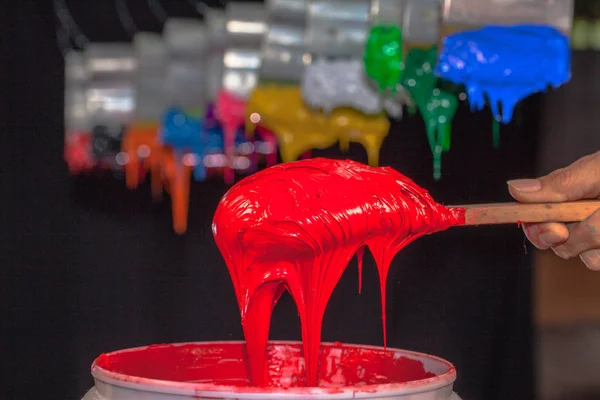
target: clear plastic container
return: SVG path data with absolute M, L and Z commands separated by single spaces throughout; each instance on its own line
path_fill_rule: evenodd
M 402 350 L 369 346 L 323 343 L 320 354 L 319 387 L 303 387 L 304 371 L 304 360 L 302 356 L 302 344 L 298 342 L 271 342 L 267 350 L 269 355 L 269 382 L 272 387 L 262 388 L 249 386 L 244 342 L 201 342 L 182 344 L 153 346 L 119 351 L 100 356 L 91 367 L 96 386 L 85 395 L 84 400 L 119 400 L 250 399 L 260 400 L 282 399 L 311 400 L 322 399 L 461 400 L 451 389 L 456 377 L 456 370 L 449 362 L 434 356 Z
M 87 72 L 85 68 L 84 58 L 82 53 L 77 51 L 70 51 L 65 58 L 65 78 L 64 101 L 64 120 L 66 139 L 73 133 L 82 131 L 87 132 L 92 128 L 88 113 L 86 107 L 86 94 Z
M 441 6 L 440 0 L 372 0 L 371 11 L 372 25 L 396 25 L 401 27 L 403 32 L 403 41 L 414 46 L 429 46 L 437 43 L 439 38 L 439 33 Z
M 222 88 L 227 91 L 242 99 L 247 99 L 253 91 L 259 80 L 259 74 L 262 62 L 261 49 L 264 38 L 268 31 L 266 19 L 266 10 L 264 4 L 258 3 L 245 3 L 237 1 L 227 3 L 225 10 L 225 22 L 227 42 L 227 48 L 224 53 L 223 62 Z
M 310 53 L 319 58 L 335 58 L 339 57 L 352 58 L 361 58 L 364 52 L 364 48 L 370 27 L 370 14 L 371 4 L 369 0 L 313 0 L 308 9 L 307 31 L 306 35 Z
M 542 24 L 553 26 L 569 36 L 573 22 L 574 4 L 573 0 L 493 0 L 489 1 L 473 0 L 442 0 L 442 32 L 443 36 L 465 29 L 476 28 L 486 25 Z

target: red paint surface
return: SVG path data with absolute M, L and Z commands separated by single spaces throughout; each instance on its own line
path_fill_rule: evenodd
M 125 380 L 138 382 L 142 379 L 148 379 L 173 382 L 205 383 L 217 386 L 233 386 L 247 389 L 251 384 L 248 367 L 246 347 L 242 342 L 221 342 L 219 343 L 197 343 L 177 345 L 159 345 L 101 355 L 95 362 L 93 368 L 99 367 L 109 372 L 125 375 Z M 361 347 L 339 344 L 323 344 L 319 350 L 318 357 L 320 367 L 317 382 L 318 386 L 331 389 L 332 393 L 344 387 L 411 382 L 434 377 L 434 374 L 425 371 L 422 362 L 379 348 Z M 266 386 L 270 388 L 291 388 L 308 386 L 302 347 L 299 343 L 270 343 L 267 348 L 268 362 L 266 369 Z
M 252 382 L 257 386 L 269 385 L 266 348 L 273 308 L 284 291 L 288 290 L 294 299 L 300 317 L 308 386 L 316 386 L 319 372 L 319 353 L 322 319 L 329 299 L 352 256 L 364 246 L 368 247 L 373 255 L 379 272 L 385 344 L 385 299 L 386 279 L 391 261 L 398 251 L 420 236 L 443 230 L 461 223 L 460 211 L 450 210 L 436 203 L 427 192 L 401 174 L 389 168 L 375 168 L 354 162 L 318 158 L 274 166 L 244 179 L 230 189 L 222 199 L 214 216 L 213 233 L 217 244 L 226 261 L 236 293 L 248 350 Z

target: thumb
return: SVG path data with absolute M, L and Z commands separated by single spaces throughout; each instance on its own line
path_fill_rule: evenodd
M 518 201 L 528 203 L 555 202 L 560 202 L 571 201 L 590 198 L 597 198 L 600 193 L 600 152 L 583 157 L 567 167 L 555 171 L 546 176 L 536 179 L 524 179 L 508 181 L 509 193 Z

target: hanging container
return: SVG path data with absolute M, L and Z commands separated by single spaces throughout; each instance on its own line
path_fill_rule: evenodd
M 207 103 L 206 84 L 206 60 L 209 46 L 207 30 L 205 24 L 197 19 L 185 18 L 170 18 L 165 24 L 163 35 L 166 45 L 166 49 L 168 56 L 168 61 L 166 69 L 166 83 L 167 101 L 169 105 L 180 107 L 195 114 L 203 114 Z
M 403 42 L 413 47 L 428 47 L 437 43 L 439 39 L 440 26 L 441 20 L 441 5 L 440 0 L 372 0 L 371 15 L 372 25 L 386 25 L 397 26 L 402 29 L 402 34 Z
M 207 98 L 209 105 L 215 102 L 219 92 L 223 87 L 223 76 L 224 70 L 223 59 L 227 44 L 226 13 L 220 9 L 208 8 L 205 13 L 204 20 L 207 28 L 208 40 L 208 46 L 207 69 L 206 82 Z
M 543 24 L 553 26 L 569 37 L 572 28 L 574 8 L 574 0 L 494 0 L 490 1 L 472 0 L 442 0 L 442 29 L 441 34 L 442 38 L 458 31 L 482 27 L 488 25 Z
M 103 126 L 107 128 L 106 133 L 116 138 L 121 134 L 122 126 L 130 123 L 135 109 L 134 86 L 134 78 L 137 71 L 137 62 L 131 44 L 123 43 L 90 43 L 83 51 L 85 67 L 88 78 L 86 84 L 85 100 L 86 108 L 92 127 Z
M 259 3 L 228 2 L 225 11 L 225 26 L 227 34 L 227 46 L 223 58 L 223 77 L 222 86 L 224 90 L 242 99 L 247 99 L 258 82 L 262 59 L 261 54 L 261 48 L 267 29 L 265 6 Z
M 312 0 L 308 10 L 307 33 L 307 43 L 309 47 L 309 51 L 315 58 L 345 58 L 360 59 L 364 52 L 364 48 L 370 27 L 370 18 L 371 4 L 370 0 Z
M 302 78 L 306 65 L 310 64 L 311 59 L 306 42 L 306 28 L 309 0 L 267 0 L 266 5 L 268 17 L 268 30 L 262 48 L 262 62 L 260 74 L 261 80 L 270 81 L 278 81 L 298 83 Z
M 65 55 L 65 78 L 64 101 L 64 120 L 66 139 L 71 135 L 77 132 L 89 132 L 91 126 L 86 108 L 85 93 L 85 89 L 88 76 L 85 66 L 83 54 L 78 51 L 71 51 Z
M 136 57 L 138 65 L 138 72 L 135 79 L 135 121 L 144 123 L 149 122 L 157 123 L 161 116 L 167 106 L 165 91 L 166 87 L 165 84 L 167 60 L 167 54 L 166 45 L 161 35 L 155 33 L 141 32 L 136 34 L 133 41 L 134 53 Z

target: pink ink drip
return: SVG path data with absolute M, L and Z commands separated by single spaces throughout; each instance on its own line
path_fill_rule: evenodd
M 233 169 L 230 164 L 233 159 L 235 152 L 235 140 L 237 132 L 245 123 L 246 102 L 225 90 L 222 90 L 218 93 L 215 105 L 215 112 L 217 120 L 222 124 L 224 133 L 224 151 L 229 163 L 225 168 L 224 173 L 224 179 L 227 184 L 232 184 L 235 179 L 235 174 Z

